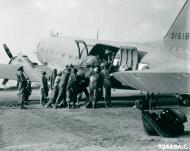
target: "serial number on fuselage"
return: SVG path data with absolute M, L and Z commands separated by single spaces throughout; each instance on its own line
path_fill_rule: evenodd
M 176 32 L 172 32 L 170 35 L 170 39 L 174 39 L 185 40 L 189 40 L 190 36 L 190 33 L 186 33 Z

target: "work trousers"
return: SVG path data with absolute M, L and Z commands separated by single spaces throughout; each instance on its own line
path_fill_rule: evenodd
M 58 86 L 55 86 L 52 91 L 51 97 L 48 103 L 47 102 L 47 107 L 52 106 L 50 105 L 55 104 L 55 102 L 59 93 Z
M 40 103 L 41 105 L 45 105 L 47 102 L 48 92 L 49 91 L 43 88 L 41 88 L 41 94 Z
M 111 105 L 111 83 L 109 79 L 104 79 L 103 84 L 103 92 L 104 100 L 106 105 Z
M 25 100 L 26 102 L 27 96 L 26 92 L 27 94 L 26 88 L 21 88 L 20 90 L 19 88 L 18 97 L 18 104 L 23 105 L 24 103 Z
M 73 88 L 68 88 L 67 91 L 67 103 L 70 108 L 70 104 L 73 103 L 73 108 L 75 108 L 75 104 L 77 100 L 77 92 L 72 89 Z
M 60 88 L 57 98 L 55 102 L 55 107 L 57 107 L 62 100 L 65 105 L 66 101 L 66 87 L 61 87 L 63 88 Z

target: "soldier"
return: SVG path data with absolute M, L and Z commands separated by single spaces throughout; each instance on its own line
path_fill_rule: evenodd
M 69 77 L 67 88 L 67 98 L 68 108 L 71 108 L 71 103 L 70 105 L 71 101 L 73 104 L 73 108 L 75 108 L 75 104 L 77 100 L 77 92 L 78 88 L 77 77 L 77 73 L 78 71 L 75 67 L 74 69 L 73 67 L 72 72 Z
M 67 85 L 71 70 L 72 66 L 68 66 L 65 71 L 65 72 L 62 73 L 61 79 L 58 87 L 59 89 L 59 93 L 55 103 L 55 108 L 59 108 L 57 107 L 63 105 L 63 107 L 66 107 L 66 91 Z
M 93 108 L 96 108 L 97 101 L 101 90 L 101 84 L 99 70 L 97 66 L 91 73 L 90 78 L 89 88 L 90 94 L 92 105 Z
M 104 55 L 105 53 L 105 62 L 110 63 L 112 58 L 111 59 L 112 55 L 112 52 L 110 50 L 106 49 Z
M 53 69 L 51 77 L 50 76 L 51 89 L 53 89 L 55 80 L 57 76 L 57 69 Z
M 24 101 L 26 101 L 27 97 L 26 95 L 27 91 L 26 87 L 27 85 L 27 80 L 24 74 L 24 70 L 22 65 L 21 67 L 19 67 L 17 71 L 18 71 L 16 75 L 17 75 L 18 86 L 19 94 L 18 92 L 19 100 L 18 104 L 20 105 L 20 109 L 26 109 L 28 108 L 24 107 Z
M 78 87 L 79 85 L 77 93 L 78 94 L 77 101 L 77 102 L 79 106 L 79 102 L 82 98 L 83 91 L 85 93 L 86 97 L 86 103 L 89 99 L 89 93 L 87 89 L 88 85 L 89 85 L 89 81 L 87 77 L 86 78 L 85 73 L 83 69 L 81 68 L 83 67 L 79 68 L 78 75 L 77 73 L 77 77 Z
M 110 107 L 112 106 L 111 101 L 111 83 L 109 73 L 108 67 L 109 68 L 107 63 L 102 63 L 101 66 L 102 70 L 100 74 L 101 76 L 101 81 L 103 84 L 103 96 L 104 94 L 105 107 Z
M 46 77 L 46 71 L 42 71 L 41 86 L 41 94 L 40 103 L 43 107 L 46 103 L 47 99 L 49 90 L 48 85 L 48 81 Z
M 29 96 L 30 96 L 32 92 L 31 81 L 27 78 L 26 91 L 26 98 L 25 102 L 26 100 L 25 104 L 29 104 L 27 103 L 31 101 L 29 101 Z
M 55 104 L 55 102 L 59 93 L 59 89 L 58 86 L 60 82 L 62 73 L 63 72 L 59 71 L 55 79 L 53 88 L 50 100 L 49 101 L 46 105 L 45 107 L 47 108 L 51 106 L 53 104 Z

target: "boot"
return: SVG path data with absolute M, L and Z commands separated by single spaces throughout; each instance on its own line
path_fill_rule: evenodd
M 112 107 L 112 104 L 110 100 L 109 103 L 109 107 Z
M 50 104 L 48 102 L 45 106 L 45 108 L 49 108 L 50 106 Z
M 29 104 L 28 101 L 25 101 L 24 104 L 27 105 Z
M 55 104 L 51 104 L 51 106 L 49 107 L 55 108 Z
M 58 109 L 58 106 L 56 105 L 55 104 L 54 109 Z
M 63 107 L 64 108 L 68 107 L 67 106 L 67 104 L 64 100 Z
M 29 109 L 23 106 L 21 106 L 20 109 Z
M 92 105 L 92 101 L 87 101 L 89 102 L 86 102 L 79 108 L 83 109 L 88 108 L 92 108 L 93 104 Z
M 105 108 L 109 108 L 109 106 L 107 102 L 105 104 Z
M 26 109 L 28 108 L 24 107 L 24 102 L 22 102 L 20 108 L 21 109 Z
M 97 105 L 96 104 L 98 103 L 94 102 L 92 104 L 93 109 L 97 108 Z
M 67 109 L 71 109 L 71 104 L 69 103 L 68 102 Z

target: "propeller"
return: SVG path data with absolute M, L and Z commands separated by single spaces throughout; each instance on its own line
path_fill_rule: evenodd
M 10 50 L 6 44 L 3 44 L 4 49 L 10 59 L 14 58 L 13 57 L 13 56 Z M 2 85 L 6 85 L 8 81 L 8 79 L 4 79 L 2 83 Z M 10 62 L 9 63 L 10 65 Z
M 12 59 L 13 57 L 13 56 L 10 50 L 5 43 L 4 45 L 3 43 L 3 46 L 9 58 Z

